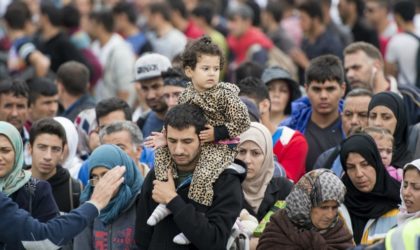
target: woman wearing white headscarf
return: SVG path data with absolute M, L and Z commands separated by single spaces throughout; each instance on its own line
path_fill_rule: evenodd
M 397 217 L 398 225 L 399 226 L 411 220 L 416 218 L 420 218 L 420 158 L 409 163 L 404 166 L 403 178 L 401 186 L 401 197 L 402 203 L 400 207 L 400 211 Z
M 67 169 L 68 169 L 72 177 L 76 179 L 78 178 L 79 171 L 81 166 L 83 162 L 77 155 L 77 151 L 79 136 L 75 126 L 70 120 L 64 117 L 54 117 L 54 119 L 62 125 L 66 133 L 67 145 L 64 150 L 64 157 L 62 166 Z

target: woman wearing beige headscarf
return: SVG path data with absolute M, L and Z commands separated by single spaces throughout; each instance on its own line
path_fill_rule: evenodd
M 262 219 L 278 200 L 284 200 L 291 191 L 293 184 L 285 178 L 281 177 L 273 177 L 274 171 L 274 162 L 272 140 L 271 134 L 265 126 L 259 123 L 252 122 L 249 129 L 240 135 L 240 142 L 238 145 L 238 154 L 236 158 L 246 163 L 247 167 L 247 176 L 242 185 L 245 200 L 244 207 L 250 215 L 255 216 L 259 222 Z M 251 240 L 251 249 L 256 249 L 252 247 L 258 243 L 257 239 L 253 238 Z
M 273 206 L 276 201 L 280 200 L 284 200 L 292 188 L 293 184 L 285 178 L 279 177 L 273 179 L 274 169 L 273 144 L 269 130 L 263 125 L 256 122 L 252 122 L 251 127 L 240 136 L 240 141 L 238 147 L 238 154 L 236 158 L 246 163 L 248 170 L 246 177 L 242 185 L 242 189 L 244 193 L 245 200 L 244 204 L 249 213 L 254 216 L 260 221 L 264 216 Z
M 240 136 L 240 142 L 238 146 L 238 152 L 237 159 L 244 161 L 247 165 L 248 169 L 246 178 L 242 184 L 245 200 L 244 204 L 249 213 L 254 216 L 260 221 L 277 200 L 284 200 L 290 192 L 292 187 L 292 183 L 283 177 L 273 178 L 274 170 L 274 161 L 272 147 L 272 138 L 270 133 L 266 127 L 260 123 L 252 122 L 250 128 L 242 134 Z

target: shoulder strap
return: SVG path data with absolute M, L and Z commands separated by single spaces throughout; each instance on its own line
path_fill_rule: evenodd
M 138 126 L 140 130 L 142 130 L 146 121 L 150 114 L 150 111 L 148 112 L 144 115 L 141 116 L 137 121 L 137 126 Z
M 407 31 L 403 33 L 405 33 L 413 37 L 418 41 L 419 45 L 418 50 L 417 48 L 417 52 L 416 63 L 418 69 L 420 66 L 420 37 L 416 35 L 416 34 L 412 32 L 407 32 Z M 420 73 L 418 70 L 414 84 L 419 88 L 420 88 Z M 403 76 L 407 82 L 406 76 L 404 74 Z
M 77 202 L 80 196 L 82 188 L 82 184 L 77 180 L 71 177 L 69 179 L 69 197 L 71 209 L 74 209 Z

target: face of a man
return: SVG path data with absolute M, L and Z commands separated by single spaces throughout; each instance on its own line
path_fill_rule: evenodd
M 343 109 L 342 114 L 342 124 L 344 133 L 348 136 L 351 129 L 355 127 L 363 127 L 361 128 L 367 127 L 368 123 L 368 107 L 371 97 L 369 96 L 356 96 L 354 97 L 347 97 L 345 100 Z
M 63 158 L 63 142 L 57 135 L 53 134 L 45 134 L 39 134 L 35 139 L 32 146 L 30 144 L 29 150 L 32 156 L 32 170 L 35 175 L 36 176 L 44 180 L 46 180 L 53 176 L 56 172 L 56 168 L 59 163 Z
M 199 138 L 196 132 L 195 127 L 191 126 L 185 129 L 181 130 L 168 126 L 167 129 L 167 138 L 168 148 L 172 158 L 176 164 L 179 171 L 190 172 L 195 169 L 195 165 L 201 151 Z
M 375 69 L 373 64 L 373 60 L 367 56 L 365 52 L 361 51 L 357 51 L 356 53 L 346 54 L 344 58 L 344 67 L 346 74 L 347 79 L 352 89 L 359 88 L 364 88 L 369 90 L 373 90 L 373 82 L 375 74 L 377 73 Z
M 299 13 L 300 21 L 300 25 L 302 29 L 303 33 L 307 34 L 308 33 L 311 31 L 313 25 L 313 21 L 312 19 L 306 12 L 300 11 Z
M 27 119 L 28 109 L 28 98 L 21 96 L 15 96 L 12 94 L 0 94 L 0 121 L 5 121 L 10 123 L 16 127 L 20 132 L 24 124 Z
M 365 9 L 365 15 L 367 20 L 373 27 L 377 27 L 384 18 L 386 19 L 387 17 L 388 12 L 386 7 L 380 4 L 378 1 L 374 0 L 369 0 L 364 4 L 366 4 Z
M 142 150 L 140 145 L 136 146 L 132 141 L 130 134 L 128 131 L 123 130 L 121 131 L 115 132 L 104 136 L 102 142 L 105 144 L 113 144 L 119 147 L 129 155 L 135 163 L 138 163 L 139 161 Z
M 124 121 L 126 120 L 125 116 L 124 111 L 120 110 L 116 110 L 102 117 L 98 118 L 98 124 L 99 128 L 103 128 L 103 127 L 116 121 Z
M 312 107 L 313 112 L 322 115 L 328 115 L 334 112 L 338 112 L 338 107 L 340 98 L 344 95 L 345 89 L 345 84 L 340 84 L 336 81 L 326 81 L 323 83 L 315 82 L 311 82 L 309 85 L 305 83 L 305 88 Z
M 29 115 L 32 122 L 34 122 L 43 118 L 51 118 L 55 116 L 56 116 L 58 109 L 58 95 L 53 95 L 55 96 L 39 96 L 35 101 L 35 102 L 30 105 L 29 111 Z
M 157 78 L 150 79 L 138 81 L 140 82 L 135 84 L 141 84 L 141 90 L 143 93 L 145 97 L 146 103 L 151 109 L 157 113 L 164 113 L 167 109 L 167 107 L 163 97 L 163 91 L 164 83 L 162 78 L 161 77 L 157 77 Z
M 248 23 L 251 21 L 243 19 L 241 17 L 237 15 L 238 16 L 234 16 L 228 20 L 228 26 L 229 34 L 235 37 L 239 37 L 243 35 L 248 27 L 249 25 Z

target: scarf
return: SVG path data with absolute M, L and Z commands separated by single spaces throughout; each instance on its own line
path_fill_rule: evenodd
M 399 191 L 400 183 L 391 177 L 386 170 L 382 163 L 381 157 L 374 141 L 368 134 L 355 134 L 342 142 L 340 156 L 341 163 L 345 172 L 342 180 L 347 189 L 347 192 L 344 203 L 349 211 L 352 222 L 353 230 L 356 243 L 360 241 L 365 225 L 369 219 L 377 218 L 389 211 L 398 207 L 400 200 Z M 362 192 L 355 187 L 347 174 L 347 167 L 346 163 L 349 153 L 358 153 L 375 169 L 376 175 L 376 182 L 372 191 L 368 193 Z
M 28 182 L 31 177 L 31 173 L 22 169 L 24 164 L 23 147 L 21 136 L 17 129 L 12 125 L 6 122 L 0 121 L 0 134 L 6 137 L 10 142 L 12 144 L 15 156 L 13 167 L 11 172 L 0 178 L 0 192 L 2 192 L 9 196 L 18 190 L 22 187 Z
M 400 196 L 401 200 L 401 204 L 399 209 L 400 211 L 397 217 L 398 223 L 399 226 L 414 218 L 420 218 L 420 211 L 415 212 L 413 213 L 409 213 L 407 212 L 407 208 L 404 201 L 403 196 L 404 179 L 404 175 L 403 173 L 403 179 L 401 183 Z M 409 163 L 404 166 L 404 173 L 407 169 L 408 168 L 414 168 L 418 170 L 420 173 L 420 158 Z
M 54 119 L 62 125 L 65 131 L 68 151 L 68 155 L 66 159 L 64 159 L 64 164 L 63 162 L 62 166 L 67 169 L 71 169 L 74 166 L 73 163 L 78 161 L 75 161 L 78 144 L 79 137 L 75 125 L 68 119 L 64 117 L 54 117 Z
M 105 144 L 100 146 L 94 150 L 88 160 L 89 162 L 89 176 L 95 167 L 104 167 L 111 169 L 117 166 L 126 166 L 126 171 L 124 175 L 124 180 L 117 194 L 113 197 L 109 203 L 101 212 L 98 218 L 105 224 L 109 224 L 121 214 L 138 194 L 141 188 L 143 182 L 143 178 L 140 173 L 134 161 L 123 151 L 117 146 L 109 144 Z M 88 183 L 82 193 L 80 199 L 82 203 L 90 199 L 94 188 Z
M 254 142 L 262 151 L 264 156 L 264 160 L 261 167 L 257 173 L 251 178 L 246 177 L 242 184 L 243 191 L 245 199 L 257 215 L 261 203 L 264 197 L 266 189 L 272 178 L 274 173 L 274 162 L 272 146 L 272 139 L 271 134 L 265 126 L 261 124 L 256 122 L 252 122 L 250 128 L 242 134 L 240 136 L 240 142 L 238 146 L 239 148 L 244 142 L 249 141 Z
M 401 168 L 407 163 L 413 160 L 412 154 L 408 148 L 408 118 L 405 109 L 404 105 L 403 100 L 400 96 L 395 93 L 391 92 L 382 92 L 373 96 L 369 104 L 368 109 L 368 113 L 377 106 L 384 106 L 390 109 L 393 113 L 397 121 L 396 127 L 393 135 L 394 137 L 394 150 L 391 165 L 396 167 Z
M 340 219 L 330 228 L 323 233 L 313 230 L 300 230 L 291 220 L 287 214 L 286 210 L 280 210 L 271 217 L 270 221 L 259 240 L 257 250 L 268 250 L 272 249 L 295 250 L 299 249 L 306 250 L 314 250 L 341 249 L 343 250 L 348 249 L 354 246 L 352 236 L 345 225 Z
M 316 230 L 312 223 L 310 215 L 312 208 L 320 206 L 323 201 L 336 201 L 340 204 L 343 202 L 346 191 L 346 189 L 341 181 L 331 170 L 323 169 L 318 169 L 309 172 L 303 176 L 293 188 L 289 195 L 286 198 L 286 206 L 285 210 L 288 217 L 297 227 L 309 230 Z M 329 227 L 333 227 L 338 218 L 336 218 L 334 223 Z

